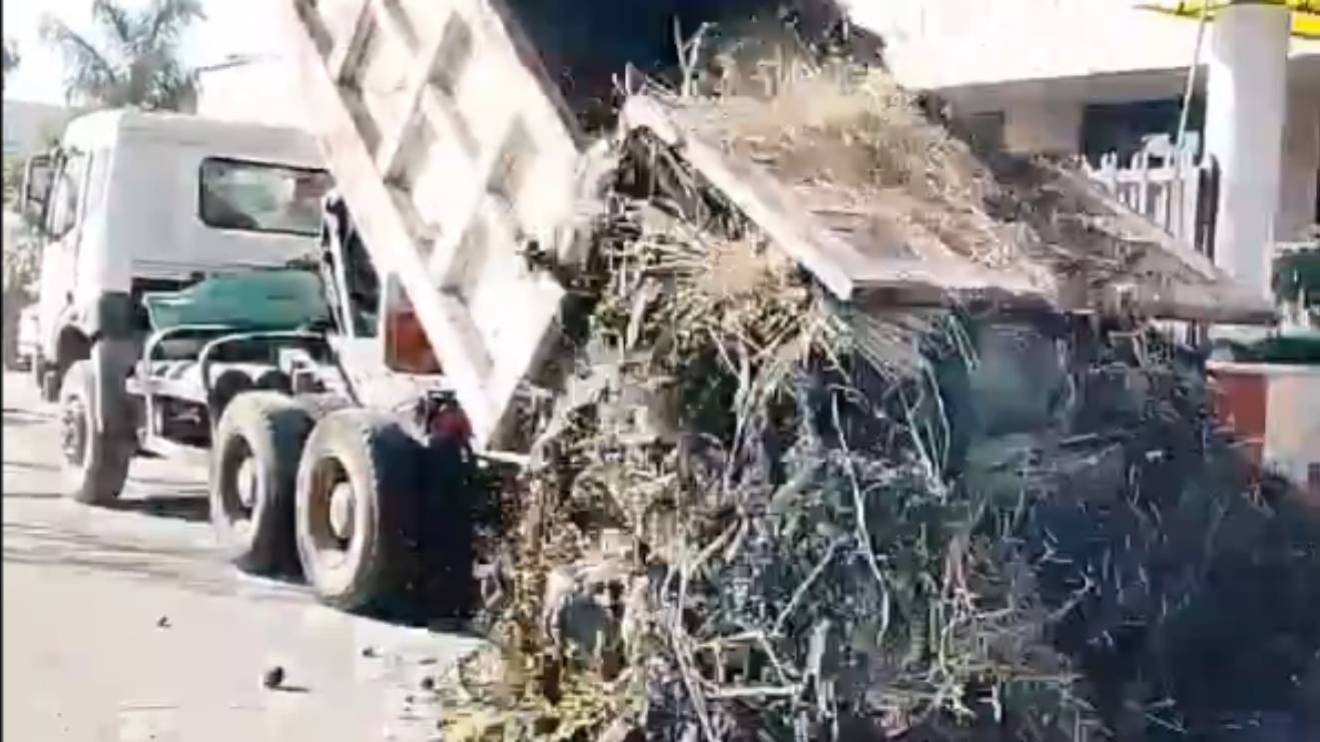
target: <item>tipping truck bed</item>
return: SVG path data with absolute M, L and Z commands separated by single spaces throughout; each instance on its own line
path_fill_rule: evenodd
M 529 265 L 528 251 L 570 249 L 575 173 L 581 154 L 571 118 L 539 73 L 535 58 L 497 3 L 475 0 L 424 3 L 389 0 L 291 0 L 283 4 L 296 46 L 300 78 L 317 136 L 374 264 L 398 277 L 467 414 L 479 448 L 496 442 L 518 385 L 537 357 L 553 325 L 564 291 L 549 275 Z
M 552 31 L 539 39 L 548 48 L 582 13 L 524 28 L 507 0 L 284 0 L 281 5 L 296 45 L 300 79 L 321 146 L 376 266 L 398 276 L 470 419 L 478 448 L 498 447 L 520 382 L 535 365 L 552 332 L 564 290 L 529 254 L 547 254 L 560 263 L 573 263 L 581 177 L 589 157 L 563 94 L 540 64 L 541 52 L 558 59 L 564 50 L 534 47 L 525 31 Z M 1048 189 L 1082 205 L 1081 221 L 1119 225 L 1105 231 L 1124 244 L 1125 262 L 1064 239 L 1039 240 L 1038 251 L 1011 264 L 985 265 L 937 240 L 922 240 L 875 208 L 884 195 L 791 176 L 764 156 L 738 150 L 739 132 L 726 126 L 735 101 L 688 105 L 635 84 L 624 74 L 630 96 L 617 122 L 619 131 L 646 130 L 725 196 L 780 249 L 843 301 L 929 305 L 983 300 L 1068 310 L 1123 311 L 1194 321 L 1271 322 L 1275 312 L 1266 300 L 1246 293 L 1200 255 L 1193 254 L 1138 218 L 1109 206 L 1068 173 L 1053 169 Z M 595 58 L 591 42 L 574 53 Z M 562 14 L 572 14 L 577 5 L 560 3 Z

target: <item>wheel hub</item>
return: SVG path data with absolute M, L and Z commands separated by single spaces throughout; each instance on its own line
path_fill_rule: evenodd
M 87 432 L 87 423 L 85 411 L 80 404 L 74 403 L 66 406 L 61 415 L 61 448 L 67 462 L 78 466 L 83 462 L 85 455 Z
M 351 487 L 346 481 L 336 485 L 331 494 L 329 512 L 329 519 L 332 532 L 337 538 L 347 541 L 352 538 L 354 522 L 354 511 L 355 505 L 353 492 Z
M 259 484 L 258 469 L 254 457 L 248 456 L 243 460 L 238 469 L 235 483 L 239 501 L 244 508 L 249 510 L 253 509 L 257 501 Z

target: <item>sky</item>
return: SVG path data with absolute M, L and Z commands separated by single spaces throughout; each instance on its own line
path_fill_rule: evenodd
M 39 31 L 42 17 L 47 13 L 57 16 L 79 31 L 92 30 L 90 10 L 93 0 L 0 0 L 2 4 L 4 37 L 17 42 L 22 61 L 19 67 L 5 82 L 4 97 L 10 99 L 63 104 L 63 61 L 61 55 L 41 42 Z M 207 15 L 185 38 L 183 52 L 186 60 L 193 65 L 213 64 L 232 54 L 258 53 L 272 50 L 278 42 L 272 19 L 268 19 L 271 0 L 203 0 Z M 151 0 L 119 0 L 125 8 L 140 8 L 149 4 Z

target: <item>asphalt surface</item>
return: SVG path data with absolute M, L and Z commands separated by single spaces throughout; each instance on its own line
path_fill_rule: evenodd
M 437 739 L 442 708 L 421 685 L 477 644 L 474 640 L 347 615 L 318 605 L 304 586 L 244 576 L 225 563 L 215 551 L 207 516 L 204 472 L 176 461 L 136 460 L 120 506 L 112 509 L 83 507 L 63 497 L 53 408 L 40 403 L 30 382 L 23 375 L 3 376 L 3 739 L 18 742 L 56 740 L 203 742 L 211 740 L 352 741 Z M 264 688 L 263 677 L 277 666 L 284 676 L 280 689 Z

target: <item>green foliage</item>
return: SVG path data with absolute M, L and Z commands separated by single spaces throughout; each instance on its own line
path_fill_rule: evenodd
M 5 156 L 3 162 L 3 203 L 6 210 L 16 210 L 24 175 L 24 161 L 20 158 L 12 156 Z
M 180 59 L 178 46 L 183 34 L 194 21 L 205 18 L 200 0 L 157 0 L 137 13 L 127 10 L 111 0 L 95 0 L 91 11 L 100 34 L 100 40 L 79 33 L 55 17 L 49 15 L 43 20 L 42 37 L 63 52 L 66 62 L 65 93 L 70 102 L 107 107 L 135 106 L 148 110 L 186 110 L 195 103 L 196 76 Z
M 16 303 L 22 304 L 35 299 L 35 286 L 39 270 L 40 240 L 19 216 L 19 199 L 24 172 L 24 162 L 21 158 L 10 156 L 3 158 L 3 207 L 5 213 L 3 243 L 3 287 L 6 306 Z
M 2 55 L 3 61 L 3 73 L 6 80 L 9 73 L 16 69 L 20 63 L 21 59 L 16 42 L 10 39 L 6 39 L 3 43 Z

